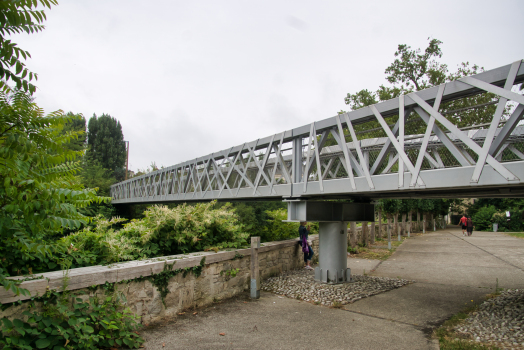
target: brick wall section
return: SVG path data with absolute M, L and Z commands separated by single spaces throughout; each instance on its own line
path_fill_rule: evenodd
M 198 307 L 212 304 L 214 300 L 229 298 L 249 289 L 251 276 L 250 269 L 251 249 L 240 249 L 235 251 L 223 252 L 203 252 L 171 257 L 129 262 L 108 266 L 100 266 L 72 269 L 68 273 L 67 290 L 73 290 L 75 294 L 84 293 L 85 300 L 96 293 L 103 295 L 104 291 L 100 287 L 96 292 L 86 288 L 95 285 L 101 285 L 107 282 L 117 282 L 115 287 L 125 295 L 131 311 L 140 317 L 140 322 L 146 324 L 158 321 L 165 317 L 173 316 L 187 308 Z M 260 275 L 263 280 L 283 272 L 304 267 L 303 254 L 298 239 L 284 241 L 263 243 L 259 250 Z M 176 261 L 174 269 L 197 266 L 205 255 L 206 263 L 201 275 L 197 278 L 190 272 L 184 278 L 182 272 L 170 279 L 166 299 L 164 308 L 159 290 L 148 280 L 121 283 L 127 280 L 142 276 L 146 277 L 163 270 L 165 263 Z M 44 279 L 22 282 L 21 287 L 30 290 L 33 295 L 42 295 L 48 288 L 58 290 L 63 288 L 64 270 L 42 274 Z M 27 309 L 27 302 L 20 305 L 13 305 L 0 313 L 0 317 L 23 318 L 22 312 Z M 4 304 L 25 298 L 0 289 L 0 303 Z M 318 258 L 318 235 L 311 235 L 313 250 Z M 240 269 L 235 277 L 220 275 L 221 271 L 233 269 Z M 238 259 L 238 254 L 245 256 Z

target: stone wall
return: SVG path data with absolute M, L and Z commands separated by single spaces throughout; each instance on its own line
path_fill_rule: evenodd
M 23 282 L 19 287 L 29 289 L 32 295 L 42 295 L 47 289 L 64 290 L 64 275 L 68 275 L 65 289 L 74 291 L 73 294 L 84 294 L 82 298 L 104 293 L 102 287 L 95 291 L 93 286 L 102 285 L 107 282 L 115 283 L 115 288 L 123 293 L 132 312 L 139 316 L 141 323 L 148 324 L 176 314 L 188 308 L 210 305 L 214 301 L 231 297 L 249 289 L 251 277 L 251 249 L 240 249 L 235 251 L 213 252 L 204 252 L 122 263 L 109 266 L 97 266 L 66 271 L 58 271 L 42 274 L 43 278 Z M 258 250 L 260 275 L 262 279 L 277 275 L 283 272 L 304 267 L 303 254 L 298 239 L 284 241 L 263 243 Z M 147 277 L 162 271 L 167 263 L 175 262 L 174 269 L 197 267 L 204 256 L 206 258 L 205 265 L 200 276 L 196 278 L 190 271 L 185 277 L 182 272 L 170 279 L 168 286 L 169 291 L 163 303 L 160 293 Z M 21 314 L 28 307 L 27 302 L 20 305 L 14 305 L 0 312 L 0 317 L 23 318 Z M 28 298 L 23 296 L 15 296 L 11 292 L 0 289 L 0 303 L 4 304 Z M 311 235 L 312 247 L 318 259 L 318 235 Z M 235 277 L 227 276 L 224 272 L 233 269 L 240 269 Z

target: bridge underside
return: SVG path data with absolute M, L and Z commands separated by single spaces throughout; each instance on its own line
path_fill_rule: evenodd
M 520 125 L 524 114 L 524 100 L 518 85 L 524 81 L 524 65 L 519 61 L 512 64 L 425 90 L 412 93 L 375 105 L 339 115 L 166 168 L 116 184 L 111 189 L 112 204 L 187 202 L 218 200 L 233 201 L 299 199 L 350 199 L 365 201 L 381 198 L 440 198 L 519 197 L 524 195 L 524 126 Z

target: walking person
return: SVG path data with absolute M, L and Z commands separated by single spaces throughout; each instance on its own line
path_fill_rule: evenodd
M 467 235 L 470 236 L 472 235 L 473 227 L 474 227 L 472 221 L 471 217 L 468 217 L 467 220 Z
M 462 226 L 462 230 L 463 236 L 467 235 L 465 233 L 467 229 L 467 219 L 465 215 L 464 214 L 460 220 L 458 225 L 460 225 Z
M 300 223 L 299 232 L 300 240 L 302 247 L 302 248 L 304 255 L 305 269 L 310 270 L 314 270 L 311 266 L 311 260 L 314 253 L 311 246 L 309 241 L 308 240 L 308 236 L 310 232 L 310 226 L 306 224 L 308 223 L 304 221 Z

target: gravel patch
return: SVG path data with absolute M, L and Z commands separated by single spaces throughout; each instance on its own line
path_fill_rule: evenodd
M 328 306 L 332 306 L 345 305 L 367 297 L 392 290 L 413 282 L 408 280 L 392 278 L 357 275 L 352 275 L 354 282 L 339 284 L 327 284 L 315 282 L 313 273 L 305 270 L 289 271 L 280 276 L 270 278 L 261 284 L 261 290 L 271 292 L 291 298 Z
M 463 336 L 472 338 L 474 341 L 492 344 L 503 349 L 524 349 L 524 290 L 520 290 L 515 289 L 505 291 L 498 296 L 484 302 L 479 306 L 478 310 L 473 312 L 465 319 L 464 323 L 455 327 L 455 331 Z

